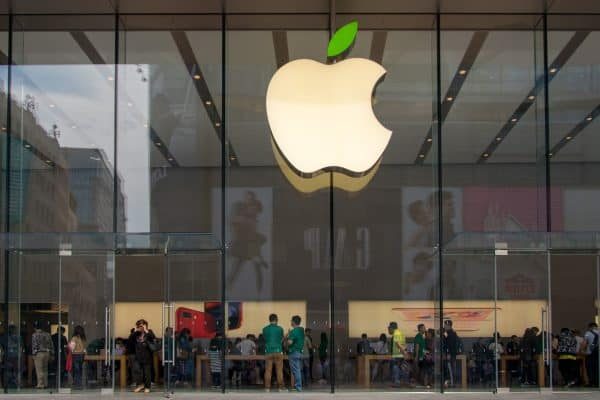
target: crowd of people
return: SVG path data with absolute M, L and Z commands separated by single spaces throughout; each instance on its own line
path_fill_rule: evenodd
M 596 323 L 590 323 L 585 332 L 563 328 L 557 335 L 549 335 L 535 327 L 527 328 L 521 337 L 514 335 L 504 340 L 498 332 L 490 338 L 460 338 L 448 319 L 439 331 L 418 323 L 414 337 L 407 338 L 396 322 L 390 322 L 385 333 L 371 341 L 365 333 L 356 343 L 356 353 L 349 348 L 346 353 L 336 350 L 336 357 L 343 357 L 335 369 L 355 377 L 358 356 L 373 354 L 390 356 L 373 360 L 369 367 L 371 384 L 390 384 L 394 387 L 414 387 L 431 388 L 443 372 L 443 386 L 452 387 L 461 381 L 461 369 L 457 358 L 461 353 L 467 368 L 468 384 L 493 387 L 498 384 L 497 376 L 504 373 L 510 385 L 539 385 L 538 378 L 540 373 L 553 377 L 553 384 L 569 387 L 586 384 L 598 388 L 600 332 Z M 259 335 L 249 334 L 242 338 L 227 339 L 219 332 L 203 347 L 193 338 L 189 329 L 183 328 L 178 333 L 168 326 L 160 339 L 150 328 L 146 320 L 138 319 L 128 338 L 115 338 L 114 354 L 127 356 L 127 364 L 119 367 L 128 369 L 128 383 L 135 392 L 149 392 L 159 376 L 173 385 L 191 386 L 195 384 L 196 355 L 205 354 L 208 361 L 209 381 L 214 388 L 220 388 L 224 382 L 232 387 L 263 386 L 268 392 L 273 388 L 284 390 L 286 381 L 290 382 L 290 390 L 301 391 L 309 385 L 330 382 L 330 344 L 326 332 L 321 332 L 317 343 L 310 328 L 303 329 L 300 316 L 293 316 L 286 330 L 282 327 L 276 314 L 271 314 Z M 36 388 L 44 389 L 49 386 L 49 375 L 76 390 L 91 384 L 101 375 L 107 382 L 111 379 L 110 369 L 99 371 L 96 363 L 86 363 L 85 354 L 101 354 L 105 346 L 104 339 L 88 340 L 83 326 L 74 326 L 70 338 L 65 337 L 65 328 L 60 326 L 52 336 L 39 324 L 35 324 L 28 349 L 14 325 L 9 326 L 0 346 L 6 387 L 18 387 L 24 371 L 24 360 L 31 354 L 35 370 Z M 545 351 L 553 354 L 555 370 L 549 371 L 549 363 L 539 364 L 539 359 Z M 155 364 L 155 357 L 164 357 L 167 362 Z M 496 370 L 504 364 L 507 370 Z M 582 359 L 586 368 L 580 368 Z M 501 363 L 502 356 L 509 356 Z M 434 368 L 441 361 L 441 368 Z

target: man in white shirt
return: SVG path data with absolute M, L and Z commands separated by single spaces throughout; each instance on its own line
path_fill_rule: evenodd
M 255 355 L 256 353 L 256 344 L 252 339 L 252 335 L 248 334 L 246 338 L 241 341 L 237 346 L 240 351 L 241 355 L 246 356 Z

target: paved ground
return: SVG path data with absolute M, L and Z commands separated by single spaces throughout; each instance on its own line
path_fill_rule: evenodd
M 200 400 L 283 400 L 298 399 L 321 400 L 357 400 L 361 399 L 376 400 L 423 400 L 427 399 L 452 400 L 569 400 L 600 400 L 600 392 L 586 392 L 582 391 L 561 393 L 538 392 L 534 393 L 501 393 L 497 394 L 487 393 L 449 393 L 445 394 L 419 393 L 350 392 L 346 393 L 342 392 L 334 395 L 327 393 L 267 393 L 254 391 L 238 393 L 231 392 L 224 395 L 219 393 L 177 393 L 171 396 L 175 399 L 196 398 Z M 106 400 L 165 399 L 164 393 L 137 394 L 126 392 L 128 393 L 117 393 L 113 395 L 103 395 L 96 393 L 64 395 L 42 394 L 28 394 L 0 395 L 0 398 L 26 400 L 43 399 L 88 400 L 97 399 Z

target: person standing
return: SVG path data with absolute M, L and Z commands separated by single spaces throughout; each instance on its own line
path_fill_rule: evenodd
M 598 325 L 594 322 L 588 324 L 588 329 L 584 335 L 584 342 L 583 349 L 586 357 L 585 359 L 589 385 L 593 387 L 598 387 L 599 379 L 598 380 L 599 368 L 599 349 L 600 333 L 598 330 Z
M 60 381 L 61 385 L 64 383 L 66 364 L 68 340 L 65 336 L 65 327 L 61 325 L 57 329 L 56 333 L 51 336 L 54 348 L 56 352 L 55 354 L 58 358 L 53 361 L 51 370 L 56 372 L 57 381 Z
M 34 332 L 32 336 L 32 354 L 34 359 L 37 381 L 36 389 L 44 389 L 48 387 L 48 364 L 54 353 L 54 348 L 50 334 L 42 329 L 40 321 L 36 321 L 34 327 Z
M 314 381 L 313 373 L 314 363 L 315 345 L 313 341 L 312 335 L 312 331 L 310 328 L 306 328 L 305 331 L 305 335 L 308 339 L 310 343 L 309 350 L 309 376 L 310 382 Z
M 572 387 L 577 383 L 578 371 L 578 366 L 576 358 L 577 350 L 577 341 L 569 328 L 562 328 L 558 339 L 556 351 L 558 355 L 559 369 L 564 381 L 565 387 Z
M 444 330 L 442 338 L 442 344 L 447 363 L 447 374 L 444 385 L 453 387 L 457 378 L 457 355 L 459 351 L 459 339 L 457 334 L 453 327 L 453 322 L 447 319 L 444 323 Z
M 135 345 L 135 358 L 136 368 L 134 368 L 136 375 L 133 379 L 137 385 L 133 392 L 137 393 L 142 392 L 149 393 L 151 386 L 151 374 L 153 359 L 153 349 L 156 344 L 156 339 L 154 333 L 148 329 L 148 321 L 141 319 L 136 322 L 136 328 L 129 340 L 132 340 Z
M 291 328 L 286 337 L 288 345 L 288 356 L 290 367 L 294 380 L 294 390 L 299 392 L 302 391 L 302 364 L 303 366 L 302 358 L 304 343 L 304 329 L 300 326 L 301 322 L 301 316 L 296 315 L 291 318 Z
M 211 378 L 212 388 L 217 389 L 221 387 L 222 383 L 222 363 L 221 350 L 223 343 L 223 339 L 222 334 L 218 333 L 215 338 L 210 340 L 210 344 L 208 350 L 208 356 L 210 363 Z
M 310 329 L 306 327 L 304 336 L 303 359 L 303 381 L 306 387 L 310 383 L 312 379 L 312 375 L 310 357 L 313 345 L 312 340 L 310 336 Z
M 72 366 L 73 384 L 74 388 L 78 389 L 82 388 L 83 365 L 84 361 L 87 343 L 86 342 L 86 337 L 84 328 L 79 325 L 74 328 L 73 335 L 69 343 L 69 348 L 72 356 Z
M 425 381 L 425 362 L 426 342 L 425 337 L 426 333 L 426 329 L 424 324 L 418 324 L 417 329 L 418 331 L 414 339 L 414 356 L 416 375 L 419 382 L 425 386 L 428 384 Z
M 320 341 L 318 349 L 319 360 L 321 369 L 321 377 L 318 383 L 326 383 L 329 376 L 328 372 L 329 359 L 328 355 L 329 351 L 329 347 L 328 338 L 326 332 L 321 332 L 320 337 Z
M 273 364 L 275 366 L 278 387 L 280 391 L 284 389 L 283 374 L 283 351 L 282 346 L 284 335 L 284 329 L 278 325 L 278 316 L 272 313 L 269 317 L 269 324 L 263 328 L 262 332 L 265 343 L 265 358 L 266 362 L 264 378 L 265 390 L 269 393 L 271 386 Z
M 388 326 L 388 332 L 391 336 L 391 351 L 392 357 L 391 364 L 393 385 L 401 385 L 402 379 L 407 380 L 408 376 L 406 376 L 407 367 L 405 363 L 406 349 L 405 350 L 406 342 L 405 335 L 398 327 L 397 322 L 390 322 Z
M 371 350 L 374 354 L 379 355 L 385 355 L 389 354 L 389 347 L 387 343 L 387 337 L 384 332 L 380 334 L 379 340 L 375 342 L 370 344 Z M 387 361 L 383 360 L 376 360 L 372 363 L 371 374 L 371 383 L 374 383 L 378 375 L 379 370 L 384 366 Z

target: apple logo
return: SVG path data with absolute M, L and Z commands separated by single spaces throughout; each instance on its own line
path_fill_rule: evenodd
M 372 107 L 373 90 L 387 72 L 382 66 L 368 59 L 360 58 L 351 58 L 340 61 L 354 42 L 359 26 L 355 21 L 340 28 L 330 40 L 327 54 L 331 63 L 325 64 L 307 59 L 299 59 L 287 63 L 276 72 L 269 83 L 266 96 L 266 111 L 276 157 L 281 156 L 300 178 L 310 178 L 325 172 L 337 172 L 351 177 L 372 176 L 390 139 L 392 133 L 377 120 Z

